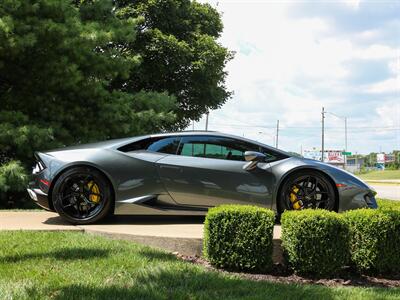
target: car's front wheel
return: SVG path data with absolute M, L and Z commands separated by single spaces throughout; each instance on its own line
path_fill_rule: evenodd
M 287 210 L 297 210 L 309 208 L 317 208 L 329 210 L 335 210 L 336 204 L 336 197 L 334 187 L 327 177 L 319 172 L 311 170 L 307 170 L 307 171 L 295 173 L 289 176 L 285 181 L 282 187 L 278 205 L 280 214 Z
M 54 186 L 52 194 L 52 198 L 55 210 L 65 219 L 69 222 L 75 224 L 88 224 L 96 222 L 105 217 L 109 212 L 112 206 L 112 197 L 109 184 L 106 178 L 98 171 L 94 169 L 85 167 L 76 167 L 67 170 L 58 178 Z

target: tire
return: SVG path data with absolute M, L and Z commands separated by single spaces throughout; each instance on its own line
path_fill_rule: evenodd
M 288 177 L 284 182 L 280 191 L 278 202 L 278 211 L 280 216 L 285 210 L 297 210 L 309 208 L 318 208 L 333 211 L 336 209 L 336 197 L 335 188 L 327 177 L 327 176 L 317 171 L 309 170 L 297 172 Z
M 94 223 L 99 221 L 108 215 L 113 203 L 113 198 L 111 192 L 110 182 L 98 171 L 92 168 L 86 167 L 74 167 L 65 171 L 57 180 L 54 186 L 52 194 L 52 199 L 55 210 L 65 220 L 73 224 L 81 225 Z

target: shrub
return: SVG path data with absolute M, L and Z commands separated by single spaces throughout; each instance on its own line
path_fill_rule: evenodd
M 381 199 L 377 199 L 378 208 L 381 210 L 391 209 L 395 209 L 400 210 L 400 201 L 393 200 Z
M 19 161 L 10 161 L 0 165 L 0 207 L 14 207 L 16 202 L 20 202 L 26 197 L 25 190 L 28 179 L 27 175 L 24 168 L 21 165 Z
M 11 190 L 15 191 L 19 191 L 24 190 L 26 185 L 28 176 L 27 175 L 24 168 L 21 165 L 19 161 L 10 161 L 6 163 L 1 165 L 0 166 L 0 191 L 6 192 Z
M 218 267 L 236 270 L 267 271 L 272 265 L 272 242 L 275 217 L 274 213 L 270 210 L 258 207 L 239 205 L 225 205 L 210 209 L 206 217 L 204 231 L 204 254 L 211 264 Z
M 282 231 L 282 244 L 285 256 L 289 265 L 296 273 L 308 275 L 327 276 L 332 275 L 339 271 L 348 261 L 348 245 L 349 235 L 347 226 L 342 216 L 336 213 L 323 210 L 307 210 L 297 211 L 288 211 L 284 212 L 281 219 Z
M 400 210 L 387 208 L 385 209 L 372 210 L 370 209 L 362 209 L 351 211 L 345 213 L 345 219 L 349 225 L 350 235 L 350 242 L 351 260 L 359 272 L 374 273 L 385 273 L 400 272 Z

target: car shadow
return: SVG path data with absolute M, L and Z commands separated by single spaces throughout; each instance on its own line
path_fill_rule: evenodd
M 118 224 L 147 225 L 176 224 L 204 224 L 205 216 L 125 216 L 121 215 L 119 216 L 113 216 L 101 221 L 99 224 Z
M 131 216 L 120 215 L 118 216 L 111 216 L 99 222 L 95 223 L 95 225 L 158 225 L 191 224 L 204 224 L 205 216 Z M 45 220 L 43 223 L 49 225 L 72 225 L 63 219 L 59 216 L 54 216 L 56 217 L 51 217 Z

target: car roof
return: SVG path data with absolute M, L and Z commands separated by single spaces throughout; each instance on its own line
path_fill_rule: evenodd
M 151 138 L 167 137 L 180 136 L 213 136 L 224 137 L 242 140 L 243 141 L 261 146 L 270 150 L 273 152 L 277 152 L 286 156 L 290 157 L 291 155 L 284 151 L 265 144 L 261 143 L 257 141 L 238 136 L 230 134 L 223 133 L 216 131 L 191 130 L 190 130 L 185 131 L 173 132 L 152 134 L 134 137 L 122 140 L 117 141 L 121 143 L 116 143 L 113 148 L 117 148 L 142 139 Z
M 191 136 L 195 135 L 200 136 L 212 136 L 225 137 L 229 138 L 236 139 L 250 143 L 255 144 L 268 149 L 272 152 L 276 152 L 288 157 L 293 156 L 284 151 L 262 143 L 242 137 L 215 131 L 190 130 L 186 131 L 174 132 L 151 134 L 139 136 L 116 139 L 109 140 L 88 144 L 80 144 L 73 146 L 65 147 L 51 150 L 45 152 L 52 152 L 69 150 L 88 149 L 99 148 L 116 150 L 124 146 L 134 142 L 149 138 L 169 137 L 178 136 L 176 137 L 187 136 Z

